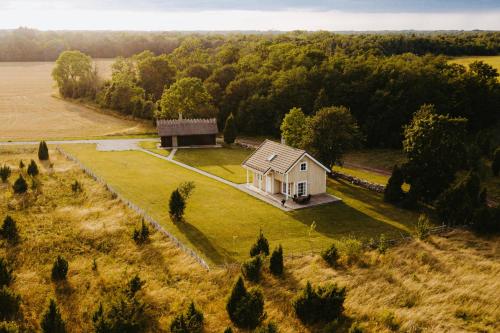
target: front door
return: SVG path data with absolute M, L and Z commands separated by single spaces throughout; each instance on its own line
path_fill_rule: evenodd
M 271 193 L 272 191 L 272 177 L 268 176 L 266 176 L 266 192 Z

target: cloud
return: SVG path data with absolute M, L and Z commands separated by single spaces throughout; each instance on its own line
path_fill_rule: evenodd
M 254 0 L 250 1 L 226 0 L 4 0 L 0 2 L 0 7 L 13 9 L 17 8 L 32 9 L 74 9 L 97 10 L 127 10 L 150 11 L 195 11 L 218 10 L 241 10 L 264 11 L 301 10 L 314 11 L 334 11 L 376 13 L 388 13 L 405 12 L 409 13 L 444 12 L 491 11 L 500 10 L 500 1 L 496 0 L 364 0 Z

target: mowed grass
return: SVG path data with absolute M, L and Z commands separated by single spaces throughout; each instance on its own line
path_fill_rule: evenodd
M 158 148 L 158 145 L 159 143 L 155 141 L 141 141 L 143 142 L 139 142 L 139 147 L 143 148 L 144 149 L 155 153 L 164 156 L 168 156 L 170 153 L 170 151 L 166 149 L 162 149 Z
M 363 239 L 377 238 L 382 232 L 389 237 L 398 236 L 402 233 L 412 231 L 417 218 L 417 214 L 397 209 L 383 202 L 381 196 L 343 182 L 329 181 L 329 191 L 345 201 L 337 203 L 286 213 L 236 189 L 176 165 L 141 152 L 97 152 L 94 145 L 65 145 L 64 149 L 75 156 L 102 177 L 125 197 L 142 207 L 168 230 L 202 254 L 212 263 L 219 264 L 228 261 L 247 259 L 249 250 L 261 228 L 272 244 L 281 244 L 288 253 L 303 253 L 307 251 L 325 249 L 333 240 L 352 235 Z M 168 213 L 168 203 L 171 192 L 183 181 L 194 181 L 197 187 L 188 202 L 184 223 L 173 224 Z
M 179 149 L 175 156 L 175 160 L 179 161 L 210 173 L 233 182 L 242 184 L 246 182 L 246 171 L 241 167 L 241 163 L 254 151 L 251 149 L 247 149 L 236 146 L 232 147 L 212 148 L 188 149 Z
M 26 139 L 81 137 L 140 134 L 155 131 L 150 123 L 116 117 L 110 114 L 94 110 L 81 104 L 73 103 L 51 96 L 58 93 L 50 74 L 55 63 L 51 62 L 1 62 L 0 68 L 0 125 L 1 123 L 0 140 L 13 139 L 13 140 Z M 104 78 L 109 77 L 112 59 L 96 60 L 98 72 Z
M 469 65 L 473 62 L 476 61 L 482 61 L 490 65 L 495 68 L 500 72 L 500 55 L 496 55 L 498 56 L 480 56 L 462 57 L 454 58 L 450 60 L 450 62 L 463 65 L 467 67 Z

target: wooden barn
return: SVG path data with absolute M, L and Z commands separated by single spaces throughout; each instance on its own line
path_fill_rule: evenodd
M 161 138 L 161 146 L 166 148 L 173 147 L 204 146 L 211 145 L 216 145 L 216 137 L 218 133 L 217 123 L 215 118 L 207 119 L 157 119 L 157 127 L 158 133 Z

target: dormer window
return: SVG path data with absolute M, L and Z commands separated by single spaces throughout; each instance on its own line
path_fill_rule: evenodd
M 271 155 L 266 159 L 270 162 L 272 161 L 278 156 L 275 154 L 271 154 L 273 155 Z
M 303 162 L 301 163 L 300 164 L 300 171 L 307 171 L 307 162 Z

